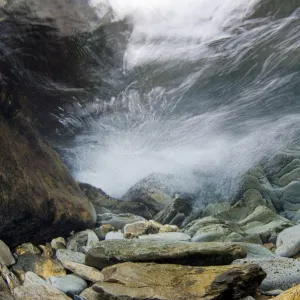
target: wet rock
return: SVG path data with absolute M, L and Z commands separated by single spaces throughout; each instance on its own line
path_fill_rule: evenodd
M 240 246 L 229 243 L 197 243 L 170 241 L 146 240 L 114 240 L 110 241 L 103 241 L 98 243 L 87 252 L 85 263 L 90 266 L 101 269 L 114 264 L 131 261 L 134 262 L 157 262 L 194 265 L 214 265 L 227 264 L 231 263 L 234 259 L 246 257 L 247 253 L 247 250 Z
M 277 296 L 283 293 L 285 291 L 278 289 L 276 290 L 274 290 L 263 292 L 263 295 L 270 296 Z
M 51 247 L 56 250 L 62 249 L 66 249 L 66 240 L 64 238 L 60 237 L 59 238 L 53 239 L 51 242 Z
M 20 285 L 20 283 L 14 274 L 2 263 L 0 263 L 0 279 L 2 279 L 0 283 L 2 283 L 3 289 L 3 291 L 6 293 L 8 290 L 11 294 L 12 293 L 14 289 Z
M 144 234 L 151 234 L 158 233 L 163 226 L 159 223 L 155 221 L 151 220 L 149 221 L 144 221 L 136 222 L 131 224 L 127 224 L 124 228 L 124 234 L 133 237 L 137 237 Z
M 103 300 L 103 298 L 99 293 L 95 292 L 92 288 L 89 288 L 85 290 L 80 294 L 80 297 L 83 297 L 79 300 L 85 299 L 86 300 Z
M 296 300 L 300 299 L 300 285 L 297 285 L 278 295 L 277 297 L 271 299 L 274 300 Z
M 115 215 L 117 214 L 105 213 L 107 214 L 98 215 L 97 224 L 98 226 L 105 225 L 110 225 L 117 230 L 123 230 L 124 227 L 128 224 L 129 224 L 142 221 L 147 221 L 142 217 L 131 214 L 126 213 Z
M 10 291 L 10 290 L 5 281 L 1 276 L 0 278 L 0 300 L 14 300 L 14 299 Z
M 185 218 L 192 212 L 193 206 L 193 201 L 189 198 L 184 198 L 177 195 L 174 200 L 174 201 L 168 204 L 163 210 L 159 212 L 154 216 L 154 220 L 158 221 L 159 223 L 166 224 L 181 226 Z
M 34 284 L 32 285 L 28 285 L 19 287 L 14 290 L 13 295 L 15 299 L 16 300 L 38 300 L 42 299 L 53 300 L 68 300 L 72 299 L 70 298 L 62 292 L 54 287 L 50 285 L 40 285 Z
M 279 257 L 275 258 L 270 258 L 248 259 L 241 259 L 233 262 L 233 264 L 250 263 L 256 264 L 260 266 L 267 274 L 267 276 L 262 283 L 260 287 L 261 291 L 268 291 L 277 289 L 286 290 L 290 288 L 295 284 L 299 284 L 300 280 L 300 272 L 299 274 L 300 266 L 300 262 L 296 260 L 287 258 L 282 258 Z
M 84 253 L 95 244 L 99 241 L 99 240 L 96 234 L 91 230 L 84 230 L 86 231 L 79 232 L 70 237 L 67 242 L 67 249 L 76 252 L 80 252 Z
M 193 267 L 189 266 L 147 263 L 124 263 L 103 270 L 105 281 L 94 285 L 93 290 L 97 292 L 105 299 L 137 299 L 159 299 L 172 300 L 187 299 L 191 300 L 195 299 L 239 299 L 255 292 L 265 275 L 262 269 L 254 265 L 247 265 L 235 267 L 230 266 L 210 267 Z
M 63 261 L 62 263 L 65 268 L 75 274 L 84 279 L 93 282 L 103 281 L 103 276 L 101 272 L 98 270 L 92 267 L 90 267 L 85 265 L 72 262 L 68 261 Z
M 46 284 L 46 281 L 34 273 L 32 272 L 26 272 L 25 275 L 25 277 L 23 285 L 28 285 L 37 284 L 39 285 Z
M 277 249 L 275 251 L 276 254 L 283 257 L 292 257 L 299 253 L 300 251 L 300 233 L 299 235 L 300 229 L 300 225 L 297 225 L 290 228 L 288 228 L 283 231 L 279 234 L 277 238 L 276 245 Z
M 139 215 L 147 219 L 151 219 L 151 214 L 148 208 L 143 204 L 139 202 L 129 202 L 116 199 L 109 196 L 103 191 L 88 184 L 80 183 L 79 185 L 84 192 L 87 197 L 93 204 L 98 214 L 112 213 L 113 214 L 121 214 L 125 213 L 128 214 Z M 136 220 L 129 223 L 132 223 L 141 220 Z M 121 228 L 115 228 L 118 229 L 123 229 Z
M 58 235 L 64 236 L 73 230 L 81 230 L 94 225 L 96 220 L 95 210 L 92 205 L 84 195 L 55 151 L 42 141 L 24 116 L 20 113 L 14 117 L 14 122 L 8 122 L 0 113 L 0 180 L 1 194 L 0 211 L 6 213 L 0 215 L 0 237 L 11 247 L 15 247 L 27 241 L 38 244 L 42 244 Z
M 70 274 L 72 275 L 68 275 L 59 277 L 48 277 L 47 282 L 59 290 L 63 292 L 69 296 L 72 297 L 79 294 L 88 287 L 87 282 L 81 278 L 77 276 Z
M 186 234 L 179 232 L 167 232 L 165 233 L 160 233 L 156 234 L 144 235 L 139 236 L 139 239 L 144 240 L 154 240 L 171 241 L 182 241 L 189 242 L 191 241 L 191 237 Z
M 159 231 L 159 233 L 175 232 L 178 232 L 179 230 L 179 228 L 175 225 L 171 225 L 167 224 L 167 225 L 162 226 Z
M 105 224 L 103 225 L 99 228 L 94 229 L 95 234 L 96 234 L 99 239 L 100 240 L 104 240 L 107 233 L 117 230 L 111 225 L 109 224 Z
M 279 257 L 263 246 L 258 244 L 246 243 L 236 243 L 247 249 L 247 259 L 266 258 L 277 258 Z
M 4 242 L 0 240 L 0 262 L 6 265 L 6 266 L 10 266 L 14 264 L 15 264 L 15 260 L 9 248 Z
M 52 248 L 50 243 L 45 244 L 47 245 L 39 245 L 39 247 L 42 251 L 42 254 L 40 254 L 44 257 L 48 258 L 52 258 L 54 254 L 54 250 L 53 252 L 54 249 Z
M 30 243 L 25 243 L 19 246 L 15 249 L 16 254 L 20 255 L 29 254 L 41 254 L 41 250 L 32 244 Z
M 148 208 L 149 211 L 151 216 L 151 220 L 157 214 L 161 211 L 167 206 L 173 202 L 173 199 L 167 194 L 163 192 L 163 191 L 153 187 L 146 188 L 137 184 L 128 190 L 128 192 L 121 198 L 125 201 L 132 202 L 141 203 Z
M 24 280 L 25 273 L 29 271 L 34 273 L 43 278 L 46 279 L 51 276 L 62 276 L 66 275 L 65 270 L 61 263 L 52 259 L 46 257 L 35 255 L 26 254 L 19 257 L 17 263 L 11 269 L 16 273 Z
M 105 239 L 106 240 L 120 240 L 125 239 L 124 234 L 121 232 L 110 232 L 106 234 Z
M 84 254 L 80 252 L 75 252 L 70 250 L 64 249 L 58 249 L 56 253 L 56 258 L 60 261 L 72 261 L 72 262 L 84 264 L 85 260 L 85 254 Z

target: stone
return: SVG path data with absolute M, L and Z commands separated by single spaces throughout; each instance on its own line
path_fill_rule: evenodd
M 124 234 L 127 235 L 129 234 L 133 236 L 137 236 L 142 235 L 147 233 L 148 226 L 147 221 L 139 221 L 141 222 L 137 222 L 125 225 L 124 230 Z
M 271 299 L 274 300 L 300 300 L 300 285 L 297 285 L 280 294 L 276 297 Z
M 56 258 L 60 261 L 70 261 L 78 263 L 84 264 L 85 260 L 85 254 L 84 254 L 80 252 L 75 252 L 70 250 L 64 249 L 60 249 L 56 251 Z
M 25 275 L 25 277 L 23 285 L 28 285 L 37 284 L 39 285 L 46 284 L 46 281 L 34 273 L 32 272 L 26 272 Z
M 59 290 L 71 297 L 72 297 L 79 294 L 88 287 L 88 285 L 86 281 L 79 277 L 71 274 L 72 275 L 68 275 L 59 277 L 52 277 L 52 276 L 47 279 L 47 282 Z
M 62 276 L 66 275 L 65 270 L 61 263 L 52 259 L 46 257 L 35 255 L 27 254 L 19 257 L 17 263 L 12 268 L 13 271 L 20 275 L 20 278 L 24 279 L 25 273 L 29 271 L 34 273 L 43 278 L 46 279 L 51 276 Z
M 137 184 L 136 185 L 129 189 L 126 193 L 122 198 L 123 201 L 134 202 L 142 203 L 143 205 L 147 207 L 150 213 L 151 217 L 151 219 L 168 205 L 173 202 L 173 199 L 167 194 L 161 190 L 154 187 L 148 187 L 146 188 Z
M 246 243 L 236 243 L 243 247 L 247 249 L 247 259 L 264 258 L 277 258 L 277 255 L 276 255 L 272 252 L 263 246 L 258 244 Z
M 82 230 L 94 226 L 96 221 L 96 214 L 93 206 L 80 189 L 67 168 L 62 162 L 58 154 L 53 150 L 39 136 L 23 113 L 14 115 L 13 122 L 9 122 L 0 112 L 0 186 L 1 192 L 0 211 L 5 213 L 0 214 L 0 235 L 9 247 L 13 248 L 30 240 L 33 244 L 43 244 L 56 236 L 63 236 L 68 234 L 73 230 Z
M 85 290 L 80 294 L 80 297 L 83 297 L 79 300 L 85 299 L 83 300 L 103 300 L 103 298 L 99 293 L 95 292 L 92 288 L 89 288 Z
M 278 289 L 274 290 L 268 291 L 263 292 L 264 295 L 269 296 L 277 296 L 283 293 L 285 291 Z
M 262 269 L 266 272 L 267 276 L 262 283 L 259 290 L 266 291 L 275 290 L 277 289 L 286 290 L 290 288 L 295 284 L 299 284 L 300 280 L 300 272 L 299 274 L 300 266 L 300 262 L 294 259 L 286 258 L 274 257 L 276 258 L 269 258 L 247 259 L 240 259 L 233 262 L 233 264 L 251 263 L 259 265 Z
M 93 282 L 103 281 L 103 276 L 101 272 L 98 270 L 92 267 L 87 266 L 85 265 L 72 262 L 68 261 L 63 261 L 62 263 L 65 268 L 78 276 L 84 279 Z
M 154 218 L 157 221 L 163 224 L 169 224 L 174 225 L 181 226 L 185 218 L 192 212 L 193 206 L 193 202 L 191 199 L 178 196 L 176 196 L 174 200 L 170 203 L 162 210 L 155 215 Z
M 105 224 L 103 225 L 99 228 L 94 229 L 95 234 L 96 234 L 99 239 L 100 240 L 104 240 L 107 233 L 114 231 L 115 231 L 115 229 L 112 225 L 108 224 Z
M 9 267 L 10 266 L 14 264 L 15 264 L 15 260 L 8 246 L 1 240 L 0 241 L 0 262 L 4 264 Z
M 196 243 L 172 241 L 146 240 L 121 240 L 101 241 L 88 251 L 85 262 L 88 266 L 94 267 L 98 269 L 102 269 L 108 266 L 119 263 L 131 261 L 134 262 L 159 262 L 179 264 L 198 265 L 211 265 L 230 264 L 234 259 L 246 257 L 248 251 L 241 246 L 229 243 Z
M 15 288 L 21 285 L 20 284 L 20 283 L 16 277 L 4 264 L 0 262 L 0 278 L 3 284 L 2 285 L 3 290 L 4 292 L 9 291 L 11 294 Z
M 15 299 L 16 300 L 39 300 L 43 299 L 52 300 L 70 300 L 71 298 L 66 295 L 62 292 L 54 287 L 50 285 L 43 285 L 31 284 L 33 285 L 28 285 L 19 287 L 15 289 L 14 290 L 13 295 Z
M 54 255 L 54 249 L 52 248 L 50 243 L 46 243 L 46 245 L 39 245 L 39 247 L 42 251 L 42 254 L 40 254 L 44 257 L 48 258 L 52 258 Z
M 168 241 L 166 240 L 175 241 L 182 241 L 189 242 L 191 241 L 191 237 L 186 234 L 179 232 L 167 232 L 165 233 L 160 233 L 156 234 L 144 235 L 139 236 L 139 239 L 144 240 L 163 240 Z
M 125 239 L 124 234 L 121 232 L 110 232 L 106 234 L 105 239 L 106 240 L 120 240 Z
M 171 225 L 167 224 L 160 228 L 159 233 L 175 232 L 178 232 L 179 230 L 178 226 L 174 225 Z
M 97 214 L 101 215 L 106 213 L 114 215 L 123 214 L 139 215 L 147 219 L 151 219 L 151 215 L 147 207 L 141 203 L 137 202 L 128 202 L 113 198 L 109 196 L 102 190 L 85 183 L 79 183 L 79 185 L 84 192 L 87 197 L 93 204 L 96 210 Z M 139 220 L 135 220 L 128 222 L 131 223 L 142 220 L 140 219 Z M 119 230 L 123 228 L 115 228 Z
M 41 254 L 41 250 L 32 244 L 30 243 L 25 243 L 19 246 L 15 249 L 15 253 L 19 255 L 28 254 Z
M 276 245 L 277 249 L 275 251 L 276 254 L 283 257 L 292 257 L 296 255 L 300 252 L 300 225 L 296 225 L 296 226 L 291 227 L 284 230 L 280 233 L 279 234 L 277 238 Z
M 120 214 L 105 213 L 97 216 L 97 226 L 107 225 L 111 225 L 113 227 L 117 230 L 124 230 L 122 229 L 126 226 L 125 225 L 133 223 L 143 221 L 147 221 L 142 217 L 131 214 L 126 213 Z
M 191 300 L 204 299 L 239 299 L 250 294 L 254 293 L 261 282 L 264 278 L 265 274 L 261 268 L 254 265 L 207 267 L 196 267 L 177 265 L 146 263 L 123 263 L 107 268 L 103 270 L 105 281 L 97 283 L 93 286 L 93 290 L 99 293 L 105 299 L 137 299 L 147 299 L 176 300 L 187 299 Z
M 79 232 L 73 235 L 68 239 L 67 244 L 67 249 L 76 252 L 80 252 L 84 253 L 95 244 L 99 241 L 99 240 L 96 234 L 91 230 L 84 230 L 86 231 Z
M 53 239 L 51 242 L 51 247 L 56 250 L 62 249 L 66 249 L 66 240 L 62 237 L 58 237 L 60 238 Z

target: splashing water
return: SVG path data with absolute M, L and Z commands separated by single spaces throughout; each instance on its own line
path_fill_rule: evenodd
M 103 113 L 82 134 L 77 136 L 70 147 L 65 149 L 67 158 L 77 179 L 100 187 L 113 196 L 121 196 L 136 182 L 153 173 L 166 173 L 185 178 L 181 188 L 190 191 L 207 189 L 207 193 L 220 194 L 225 198 L 230 197 L 241 175 L 264 158 L 289 145 L 294 139 L 299 127 L 299 71 L 300 12 L 297 8 L 280 15 L 261 11 L 259 0 L 185 0 L 126 0 L 91 0 L 89 4 L 99 10 L 100 15 L 105 7 L 113 12 L 113 21 L 125 19 L 133 26 L 127 43 L 122 65 L 116 71 L 122 70 L 122 79 L 114 82 L 116 89 L 109 92 L 110 96 L 105 98 L 99 95 L 91 107 Z

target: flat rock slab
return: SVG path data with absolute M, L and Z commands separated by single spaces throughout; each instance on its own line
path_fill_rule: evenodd
M 15 299 L 16 300 L 39 300 L 43 299 L 52 300 L 68 300 L 72 299 L 70 298 L 62 292 L 55 288 L 49 285 L 38 285 L 34 284 L 32 285 L 22 286 L 15 289 L 13 295 Z
M 207 267 L 196 267 L 168 264 L 142 263 L 124 263 L 107 268 L 103 270 L 105 281 L 94 285 L 93 290 L 99 293 L 101 297 L 98 299 L 115 300 L 119 299 L 134 300 L 144 299 L 167 300 L 180 300 L 187 299 L 192 300 L 203 299 L 207 300 L 220 299 L 239 299 L 255 292 L 255 291 L 265 276 L 264 272 L 259 266 L 253 265 L 229 266 Z
M 296 284 L 300 284 L 300 263 L 298 260 L 278 257 L 279 258 L 270 258 L 250 259 L 238 260 L 232 263 L 237 264 L 245 263 L 256 264 L 260 266 L 267 274 L 267 276 L 262 283 L 259 290 L 266 291 L 275 290 L 277 289 L 286 290 L 290 288 Z
M 143 235 L 139 236 L 139 239 L 144 240 L 162 240 L 179 241 L 183 241 L 187 242 L 191 241 L 191 237 L 188 235 L 184 233 L 178 232 L 168 232 L 164 233 L 152 234 L 147 235 Z
M 106 240 L 98 243 L 87 252 L 85 261 L 86 265 L 101 269 L 118 263 L 127 262 L 146 262 L 169 263 L 195 266 L 208 265 L 224 265 L 229 264 L 234 260 L 240 258 L 245 258 L 247 254 L 247 250 L 241 246 L 231 243 L 198 243 L 171 241 L 145 240 Z

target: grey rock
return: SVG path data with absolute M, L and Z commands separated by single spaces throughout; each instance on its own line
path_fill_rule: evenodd
M 151 234 L 147 235 L 143 235 L 139 236 L 139 239 L 144 240 L 152 240 L 177 241 L 182 241 L 189 242 L 191 241 L 191 237 L 186 234 L 179 232 L 167 232 L 165 233 Z
M 75 252 L 70 250 L 64 249 L 60 249 L 56 251 L 56 258 L 60 261 L 65 261 L 65 260 L 84 264 L 85 258 L 85 254 L 84 254 L 80 252 Z
M 84 230 L 86 231 L 79 232 L 75 234 L 68 239 L 67 245 L 67 249 L 76 252 L 80 252 L 84 253 L 91 247 L 96 243 L 99 241 L 99 240 L 96 234 L 91 230 Z
M 300 225 L 297 225 L 290 228 L 288 228 L 283 231 L 278 235 L 276 243 L 276 247 L 277 247 L 276 251 L 275 251 L 277 255 L 284 257 L 292 257 L 300 252 L 300 233 L 299 235 L 300 229 Z
M 38 284 L 39 285 L 46 284 L 46 281 L 34 273 L 32 272 L 26 272 L 25 275 L 25 279 L 23 284 L 26 285 Z
M 122 214 L 118 214 L 106 213 L 107 214 L 102 214 L 97 216 L 97 226 L 99 226 L 107 224 L 112 226 L 117 230 L 122 230 L 126 226 L 125 225 L 141 221 L 145 221 L 146 220 L 142 217 L 127 213 Z
M 48 277 L 47 282 L 55 287 L 69 296 L 73 296 L 79 294 L 88 287 L 87 282 L 83 279 L 77 276 L 70 274 L 72 275 L 68 275 L 60 277 Z
M 285 291 L 278 289 L 274 290 L 268 291 L 263 292 L 263 295 L 270 296 L 275 296 L 279 295 Z
M 120 240 L 125 239 L 124 235 L 122 234 L 124 233 L 118 232 L 110 232 L 106 234 L 105 239 L 106 240 Z
M 246 243 L 236 243 L 247 249 L 247 259 L 267 258 L 276 258 L 279 257 L 263 246 L 258 244 Z
M 64 238 L 60 237 L 59 238 L 53 239 L 51 242 L 51 247 L 56 250 L 61 249 L 66 249 L 66 240 Z
M 134 262 L 160 262 L 177 264 L 198 265 L 214 265 L 227 264 L 233 261 L 234 259 L 246 257 L 247 253 L 246 249 L 238 245 L 230 243 L 198 243 L 171 241 L 147 240 L 133 239 L 135 240 L 121 240 L 101 241 L 87 252 L 85 261 L 86 265 L 101 269 L 118 263 L 131 261 Z
M 300 261 L 288 258 L 283 258 L 277 257 L 279 258 L 270 258 L 248 259 L 240 259 L 233 262 L 233 264 L 241 264 L 245 263 L 256 264 L 260 266 L 267 274 L 267 276 L 262 283 L 260 287 L 261 290 L 264 291 L 276 290 L 277 289 L 286 290 L 290 288 L 294 285 L 300 284 Z
M 15 264 L 15 260 L 8 246 L 1 240 L 0 241 L 0 262 L 6 265 L 6 266 L 10 266 L 14 264 Z

